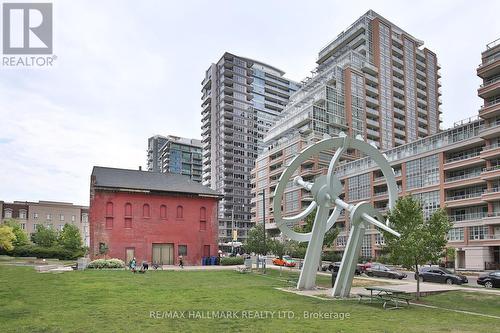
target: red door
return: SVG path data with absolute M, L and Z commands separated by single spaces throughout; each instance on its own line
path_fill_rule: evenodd
M 204 245 L 203 252 L 203 256 L 205 257 L 209 257 L 210 255 L 210 245 Z

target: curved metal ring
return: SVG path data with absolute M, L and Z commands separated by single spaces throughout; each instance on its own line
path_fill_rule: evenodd
M 328 149 L 340 148 L 343 146 L 344 138 L 337 137 L 322 140 L 315 144 L 306 148 L 297 156 L 291 161 L 289 166 L 285 169 L 281 175 L 274 193 L 273 205 L 274 213 L 274 218 L 279 229 L 289 238 L 302 242 L 310 240 L 312 233 L 299 233 L 291 229 L 286 223 L 294 223 L 300 221 L 312 212 L 317 207 L 317 203 L 314 201 L 301 213 L 292 217 L 282 217 L 281 204 L 284 191 L 289 180 L 297 168 L 306 160 L 315 154 Z M 342 209 L 336 206 L 327 223 L 325 232 L 331 228 L 340 215 Z

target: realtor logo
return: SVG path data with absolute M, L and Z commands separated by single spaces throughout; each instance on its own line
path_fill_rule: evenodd
M 3 3 L 3 54 L 13 55 L 40 54 L 52 54 L 53 48 L 53 20 L 52 3 Z

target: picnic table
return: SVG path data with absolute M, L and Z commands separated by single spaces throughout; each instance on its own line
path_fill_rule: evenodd
M 406 292 L 399 290 L 392 289 L 379 287 L 365 287 L 366 290 L 370 291 L 370 295 L 362 294 L 358 294 L 360 303 L 363 297 L 369 297 L 371 303 L 373 299 L 379 300 L 384 302 L 382 307 L 385 309 L 396 309 L 401 308 L 398 303 L 406 303 L 409 308 L 409 302 L 411 298 Z M 392 303 L 395 305 L 388 308 L 387 305 L 388 303 Z

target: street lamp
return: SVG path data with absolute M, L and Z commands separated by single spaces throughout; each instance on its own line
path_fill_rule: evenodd
M 232 253 L 234 253 L 234 245 L 235 237 L 237 241 L 237 235 L 238 229 L 236 228 L 235 227 L 234 214 L 234 210 L 235 206 L 241 206 L 244 210 L 245 205 L 244 204 L 238 205 L 234 205 L 233 203 L 232 212 L 232 225 L 231 239 L 232 249 Z M 236 230 L 236 238 L 235 236 L 235 232 L 234 234 L 235 228 Z
M 266 238 L 266 227 L 265 223 L 266 219 L 265 212 L 265 189 L 263 189 L 261 193 L 258 194 L 261 195 L 262 195 L 263 201 L 263 250 L 264 259 L 263 264 L 263 269 L 264 275 L 266 272 L 266 257 L 267 253 Z

